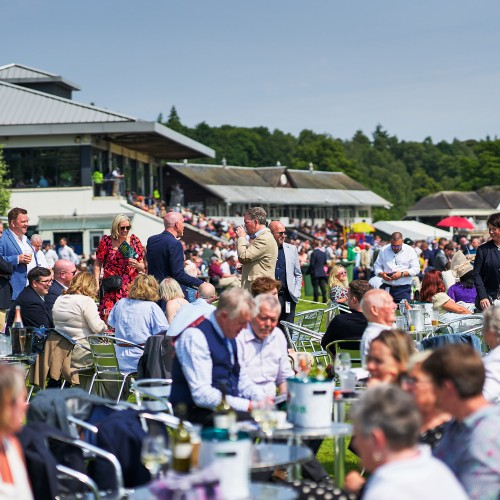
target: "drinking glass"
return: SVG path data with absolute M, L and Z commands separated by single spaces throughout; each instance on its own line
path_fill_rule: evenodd
M 18 331 L 20 347 L 21 354 L 25 354 L 26 333 L 26 329 L 24 328 L 19 328 Z
M 146 436 L 142 442 L 141 455 L 141 460 L 144 465 L 149 471 L 153 479 L 158 479 L 161 468 L 168 463 L 168 453 L 165 440 L 161 434 L 156 436 Z
M 342 374 L 350 371 L 351 369 L 351 358 L 349 353 L 339 353 L 338 355 L 341 367 Z
M 189 430 L 192 448 L 191 461 L 191 467 L 194 471 L 199 468 L 199 456 L 201 444 L 201 437 L 202 425 L 198 424 L 193 424 Z

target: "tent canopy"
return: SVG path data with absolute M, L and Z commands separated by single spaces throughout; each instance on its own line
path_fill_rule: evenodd
M 437 239 L 442 237 L 449 238 L 451 237 L 451 233 L 441 229 L 415 221 L 380 221 L 372 224 L 377 230 L 386 234 L 390 235 L 395 232 L 401 232 L 404 238 L 409 238 L 413 240 L 428 240 Z

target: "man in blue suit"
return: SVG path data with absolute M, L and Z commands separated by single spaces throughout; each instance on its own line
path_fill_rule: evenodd
M 8 214 L 8 223 L 9 227 L 3 232 L 3 236 L 0 239 L 0 254 L 6 262 L 10 263 L 13 267 L 13 273 L 10 280 L 12 287 L 12 301 L 14 301 L 22 290 L 26 287 L 27 281 L 27 277 L 29 270 L 35 267 L 36 263 L 33 258 L 34 250 L 26 235 L 28 227 L 28 215 L 25 209 L 16 207 L 10 210 Z
M 297 248 L 293 245 L 285 243 L 286 234 L 286 230 L 283 224 L 278 221 L 271 221 L 269 228 L 278 245 L 278 255 L 275 273 L 275 278 L 281 281 L 282 285 L 278 295 L 281 306 L 281 312 L 279 321 L 285 321 L 293 323 L 296 306 L 301 294 L 302 280 L 302 275 Z
M 148 274 L 153 275 L 160 284 L 164 278 L 169 277 L 174 278 L 180 285 L 187 299 L 187 287 L 197 287 L 204 282 L 196 277 L 189 276 L 184 270 L 184 254 L 182 245 L 178 239 L 183 236 L 184 230 L 184 221 L 182 215 L 177 212 L 168 212 L 164 218 L 164 223 L 165 231 L 157 235 L 151 236 L 147 242 L 147 252 Z

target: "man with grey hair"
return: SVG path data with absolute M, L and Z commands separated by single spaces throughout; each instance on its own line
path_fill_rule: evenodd
M 196 293 L 196 299 L 194 302 L 185 305 L 179 309 L 169 326 L 166 334 L 171 337 L 175 337 L 182 333 L 182 331 L 199 318 L 203 316 L 208 317 L 216 308 L 212 304 L 217 298 L 215 287 L 209 283 L 203 283 L 198 289 Z
M 368 324 L 362 335 L 360 348 L 361 352 L 361 360 L 364 367 L 371 342 L 384 330 L 391 329 L 396 318 L 395 311 L 397 307 L 389 293 L 381 289 L 374 289 L 366 292 L 361 301 L 361 310 L 368 322 Z
M 239 364 L 236 338 L 240 332 L 256 314 L 255 302 L 247 290 L 232 287 L 221 295 L 216 310 L 207 318 L 201 317 L 186 328 L 175 340 L 175 355 L 172 368 L 172 388 L 170 400 L 173 406 L 179 403 L 185 403 L 188 411 L 187 417 L 190 421 L 209 424 L 212 412 L 221 400 L 224 389 L 227 401 L 235 411 L 248 412 L 252 409 L 252 400 L 257 401 L 266 397 L 262 388 L 251 382 L 243 366 Z
M 164 218 L 164 226 L 165 230 L 161 233 L 150 237 L 147 242 L 147 254 L 148 274 L 153 275 L 160 284 L 166 277 L 172 277 L 179 283 L 187 300 L 187 287 L 197 288 L 204 282 L 196 277 L 191 276 L 184 271 L 184 253 L 182 245 L 179 239 L 184 235 L 184 220 L 182 215 L 177 212 L 168 212 Z
M 37 267 L 38 266 L 49 268 L 49 266 L 47 261 L 45 255 L 42 250 L 43 240 L 39 234 L 33 234 L 30 239 L 31 244 L 34 250 L 34 256 Z
M 242 287 L 250 291 L 252 282 L 259 277 L 275 277 L 275 269 L 278 256 L 278 246 L 271 232 L 266 226 L 266 220 L 267 214 L 263 208 L 259 207 L 254 207 L 247 210 L 244 216 L 244 227 L 240 226 L 236 229 L 237 239 L 237 250 L 239 262 L 242 264 Z M 250 237 L 247 239 L 247 232 Z

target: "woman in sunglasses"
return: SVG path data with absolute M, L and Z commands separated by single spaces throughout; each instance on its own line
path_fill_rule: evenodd
M 115 217 L 112 223 L 111 234 L 103 236 L 96 252 L 96 259 L 94 265 L 94 278 L 98 287 L 100 286 L 100 293 L 99 314 L 105 321 L 110 310 L 119 299 L 127 297 L 130 285 L 139 274 L 145 271 L 144 254 L 144 249 L 139 238 L 131 233 L 131 221 L 124 213 Z M 99 281 L 102 273 L 102 282 Z

